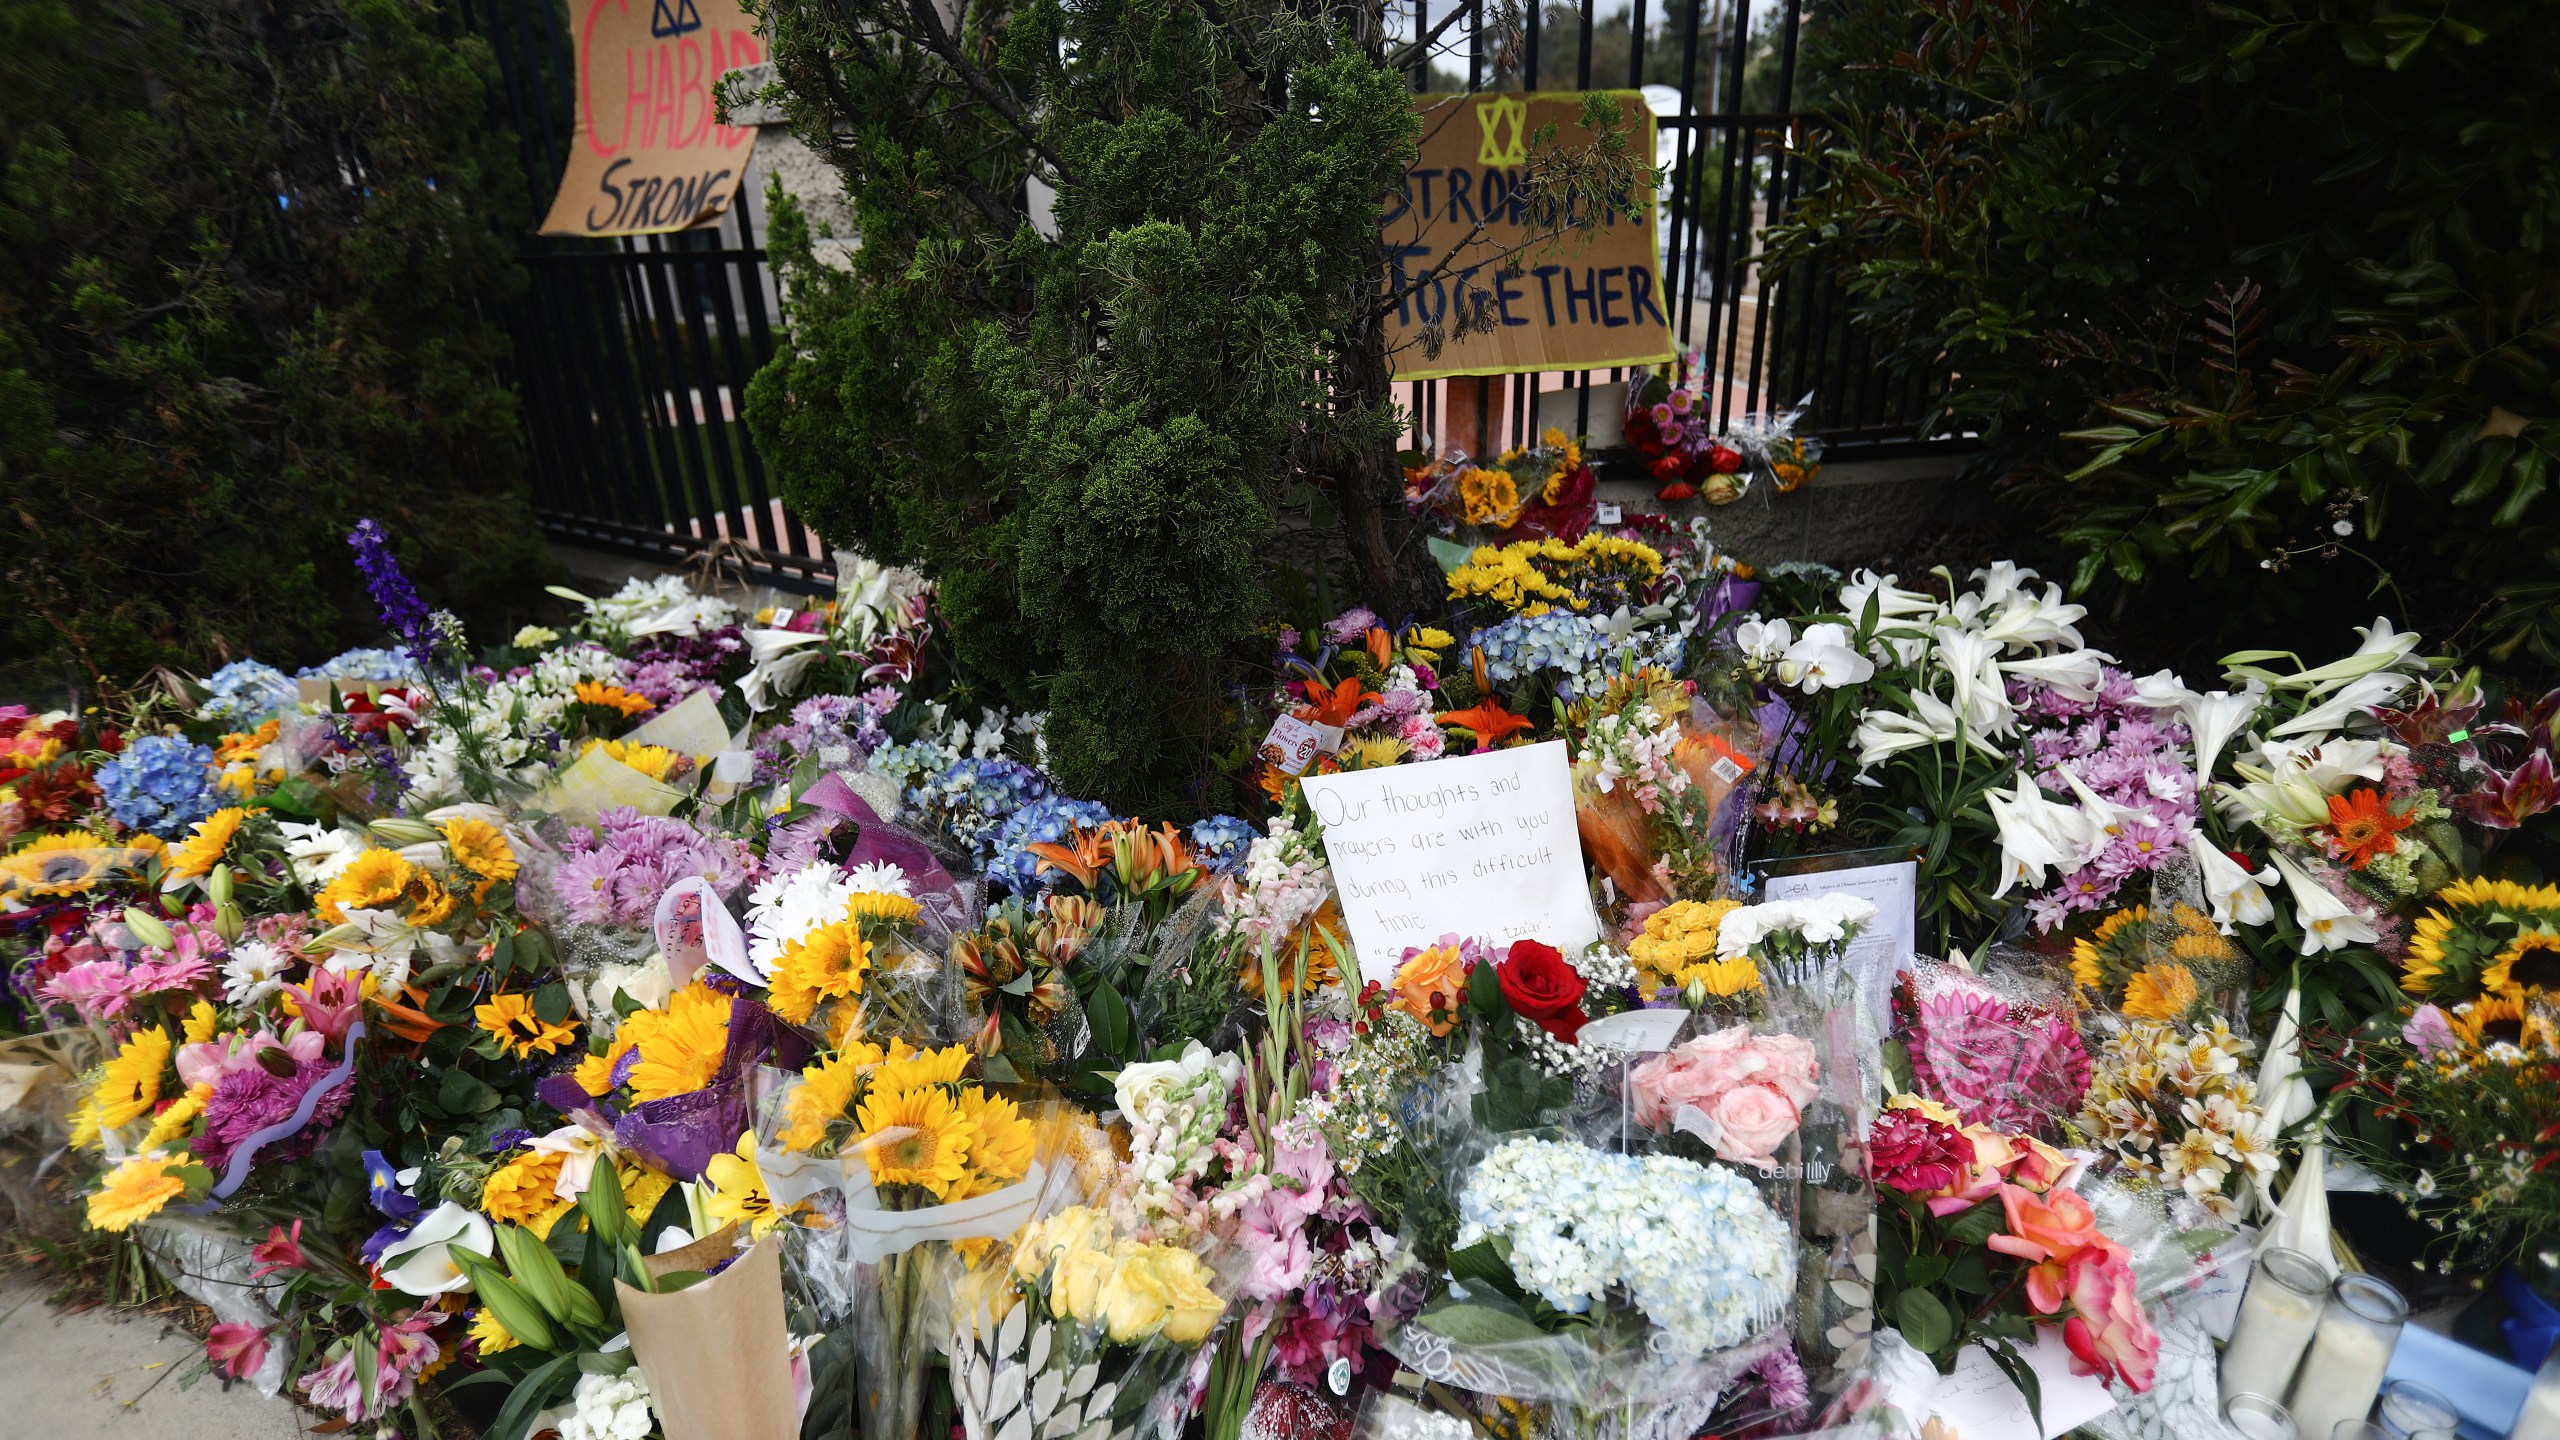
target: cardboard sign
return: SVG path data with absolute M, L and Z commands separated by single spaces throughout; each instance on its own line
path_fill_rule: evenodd
M 719 124 L 714 86 L 724 71 L 759 64 L 766 57 L 753 23 L 733 0 L 578 0 L 575 5 L 578 106 L 570 155 L 560 188 L 540 231 L 545 235 L 611 236 L 680 231 L 719 216 L 732 201 L 742 180 L 755 130 Z
M 1565 743 L 1553 741 L 1478 755 L 1303 778 L 1301 784 L 1323 831 L 1323 843 L 1364 978 L 1390 982 L 1405 950 L 1454 934 L 1500 947 L 1520 938 L 1536 938 L 1571 955 L 1600 937 L 1588 894 Z
M 1589 235 L 1570 232 L 1571 213 L 1536 224 L 1526 191 L 1531 138 L 1542 125 L 1554 124 L 1556 149 L 1587 147 L 1595 137 L 1581 125 L 1582 92 L 1416 97 L 1424 129 L 1417 159 L 1385 205 L 1380 232 L 1388 257 L 1389 351 L 1397 380 L 1666 363 L 1675 356 L 1656 243 L 1658 199 L 1649 189 L 1642 195 L 1640 220 L 1614 219 Z M 1654 153 L 1654 119 L 1637 91 L 1614 92 L 1631 131 L 1628 148 L 1637 156 Z M 1455 339 L 1462 307 L 1470 307 L 1491 326 Z M 1426 354 L 1422 331 L 1436 323 L 1445 339 L 1437 357 Z

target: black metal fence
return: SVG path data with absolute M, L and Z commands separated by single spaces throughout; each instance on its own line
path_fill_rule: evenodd
M 1658 120 L 1657 161 L 1669 169 L 1659 225 L 1664 281 L 1683 362 L 1712 376 L 1711 401 L 1719 423 L 1812 398 L 1805 429 L 1825 436 L 1835 459 L 1913 447 L 1934 395 L 1929 384 L 1889 377 L 1828 276 L 1817 266 L 1778 282 L 1763 274 L 1763 236 L 1807 181 L 1804 157 L 1816 122 L 1796 109 L 1801 0 L 1534 0 L 1505 34 L 1500 0 L 1389 0 L 1405 36 L 1434 38 L 1409 75 L 1414 90 L 1645 88 Z M 755 580 L 813 590 L 833 578 L 823 547 L 780 503 L 741 418 L 747 382 L 775 350 L 779 295 L 743 200 L 712 230 L 628 240 L 528 238 L 524 254 L 534 284 L 510 321 L 534 457 L 536 510 L 547 531 L 560 538 L 680 564 L 716 547 Z M 1484 453 L 1521 443 L 1546 424 L 1588 434 L 1629 376 L 1615 370 L 1427 381 L 1398 388 L 1413 417 L 1412 440 Z M 530 189 L 543 198 L 558 184 L 572 135 L 574 57 L 563 0 L 460 0 L 466 24 L 492 41 L 503 73 L 505 115 L 519 135 Z

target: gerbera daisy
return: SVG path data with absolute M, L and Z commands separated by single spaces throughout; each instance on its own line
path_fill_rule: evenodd
M 155 1117 L 139 1148 L 148 1152 L 187 1136 L 203 1112 L 215 1089 L 212 1082 L 201 1082 L 164 1108 Z
M 520 1060 L 538 1054 L 548 1056 L 575 1040 L 575 1031 L 569 1026 L 545 1020 L 537 1013 L 529 997 L 519 993 L 501 993 L 473 1009 L 481 1029 L 494 1037 L 503 1052 Z
M 518 873 L 519 863 L 503 831 L 488 822 L 461 816 L 449 822 L 443 828 L 444 839 L 455 863 L 486 880 L 513 880 Z
M 144 1153 L 126 1161 L 108 1175 L 102 1189 L 87 1198 L 88 1221 L 96 1229 L 119 1232 L 154 1215 L 186 1190 L 185 1182 L 170 1172 L 177 1162 L 174 1156 Z
M 46 835 L 0 861 L 0 886 L 32 899 L 57 898 L 86 893 L 105 879 L 127 854 L 124 848 L 102 844 L 96 837 L 82 833 Z
M 641 1055 L 630 1071 L 629 1082 L 634 1097 L 645 1102 L 700 1090 L 713 1080 L 724 1056 L 731 1008 L 730 999 L 698 980 L 671 996 L 664 1011 L 639 1011 L 626 1018 L 616 1039 L 629 1038 Z
M 415 866 L 395 852 L 376 847 L 358 854 L 320 893 L 317 904 L 322 916 L 334 925 L 348 923 L 347 909 L 382 909 L 401 897 L 417 876 Z
M 583 681 L 575 684 L 573 692 L 577 702 L 614 710 L 627 718 L 655 708 L 655 703 L 642 696 L 616 686 L 594 681 Z
M 150 1111 L 162 1092 L 163 1077 L 174 1047 L 169 1033 L 155 1026 L 134 1031 L 114 1058 L 108 1060 L 92 1093 L 98 1105 L 98 1124 L 109 1129 L 120 1127 Z
M 912 1186 L 926 1190 L 938 1200 L 947 1199 L 969 1173 L 969 1150 L 975 1132 L 949 1096 L 937 1087 L 885 1092 L 877 1091 L 860 1107 L 858 1148 L 868 1164 L 875 1186 Z
M 2195 976 L 2182 964 L 2162 963 L 2148 966 L 2132 975 L 2127 981 L 2122 1007 L 2126 1015 L 2139 1019 L 2175 1022 L 2183 1020 L 2197 1002 L 2199 994 Z
M 187 838 L 168 852 L 170 876 L 183 879 L 195 879 L 208 875 L 223 856 L 238 833 L 247 813 L 240 807 L 225 807 L 197 824 Z
M 2560 936 L 2527 929 L 2519 933 L 2482 974 L 2480 984 L 2485 992 L 2523 991 L 2529 993 L 2560 991 Z
M 2399 846 L 2398 834 L 2413 824 L 2413 816 L 2395 813 L 2380 792 L 2368 787 L 2328 797 L 2329 828 L 2337 856 L 2361 871 L 2377 856 L 2394 853 Z
M 483 1183 L 479 1208 L 493 1220 L 520 1224 L 545 1240 L 553 1226 L 574 1207 L 574 1202 L 557 1196 L 556 1187 L 566 1157 L 556 1152 L 528 1151 L 491 1171 Z

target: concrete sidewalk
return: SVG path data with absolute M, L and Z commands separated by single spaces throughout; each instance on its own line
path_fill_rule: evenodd
M 209 1373 L 181 1391 L 178 1378 L 202 1352 L 199 1340 L 185 1330 L 158 1318 L 99 1309 L 57 1315 L 46 1302 L 52 1283 L 42 1274 L 0 1270 L 0 1436 L 72 1440 L 284 1440 L 305 1434 L 294 1406 L 237 1384 L 226 1393 Z

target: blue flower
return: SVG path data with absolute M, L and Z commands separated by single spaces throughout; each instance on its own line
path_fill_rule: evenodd
M 906 801 L 922 811 L 983 863 L 993 859 L 1001 827 L 1015 812 L 1051 793 L 1047 781 L 1036 771 L 1016 761 L 1000 758 L 983 759 L 963 758 L 906 792 Z
M 347 538 L 386 629 L 403 640 L 412 658 L 422 665 L 431 658 L 437 637 L 436 621 L 390 551 L 388 535 L 374 520 L 362 518 Z
M 421 676 L 417 661 L 403 651 L 377 648 L 356 648 L 297 672 L 298 678 L 306 678 L 387 683 L 415 683 Z
M 1213 872 L 1222 875 L 1233 875 L 1242 868 L 1249 846 L 1262 832 L 1249 822 L 1233 816 L 1219 815 L 1195 823 L 1189 832 L 1192 846 L 1199 857 Z
M 110 814 L 122 825 L 175 840 L 218 807 L 212 784 L 215 758 L 211 748 L 178 737 L 151 735 L 134 740 L 123 753 L 100 768 L 97 779 Z
M 987 877 L 1017 895 L 1029 896 L 1042 887 L 1038 860 L 1026 847 L 1036 843 L 1063 842 L 1072 826 L 1096 827 L 1115 818 L 1109 808 L 1099 803 L 1052 795 L 1034 801 L 1006 818 L 996 840 L 994 856 L 986 868 Z
M 206 683 L 211 696 L 197 714 L 202 719 L 253 725 L 295 702 L 298 694 L 294 681 L 273 667 L 254 660 L 239 660 L 220 668 Z

